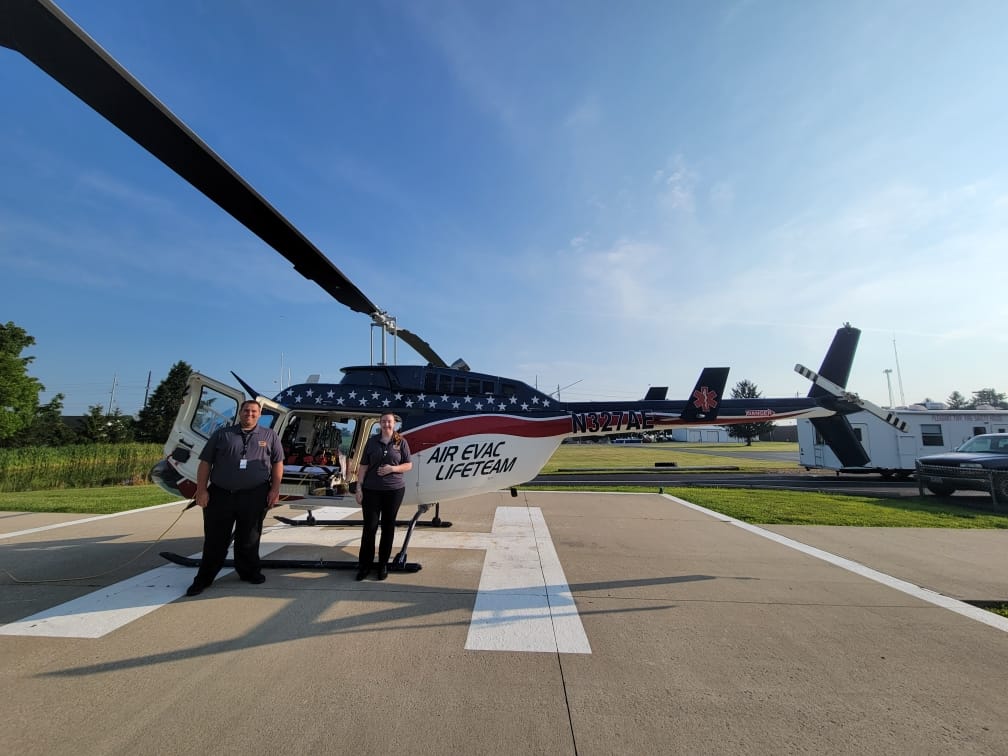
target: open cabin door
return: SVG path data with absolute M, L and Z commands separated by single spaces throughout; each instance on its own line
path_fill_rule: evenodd
M 189 498 L 195 495 L 195 484 L 200 454 L 214 431 L 221 427 L 237 423 L 239 406 L 247 398 L 244 392 L 198 373 L 193 373 L 188 380 L 182 403 L 164 448 L 166 459 L 158 476 L 158 483 L 163 487 L 172 489 Z M 289 411 L 281 405 L 264 397 L 254 397 L 263 406 L 259 424 L 281 432 Z

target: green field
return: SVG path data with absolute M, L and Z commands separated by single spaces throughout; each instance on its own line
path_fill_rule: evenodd
M 664 488 L 664 492 L 737 519 L 756 524 L 788 524 L 887 527 L 1008 528 L 1008 515 L 991 511 L 954 506 L 937 497 L 881 498 L 810 492 L 678 486 Z M 562 445 L 542 470 L 551 473 L 563 469 L 599 469 L 654 468 L 654 463 L 674 461 L 682 467 L 735 466 L 742 472 L 800 469 L 796 463 L 746 460 L 739 451 L 798 451 L 795 444 L 762 444 L 751 446 L 656 444 L 625 446 L 602 444 Z M 112 513 L 170 502 L 177 499 L 153 485 L 142 484 L 78 488 L 59 486 L 47 490 L 0 492 L 0 511 L 54 512 L 92 514 Z M 98 450 L 94 456 L 100 460 L 130 459 L 130 464 L 149 464 L 149 458 L 137 463 L 134 457 L 118 449 Z M 658 486 L 611 487 L 599 486 L 595 490 L 608 491 L 658 492 Z M 718 456 L 690 454 L 689 448 L 716 449 Z M 522 490 L 570 489 L 566 487 L 521 486 Z M 142 451 L 157 460 L 158 449 Z M 57 472 L 58 482 L 65 483 L 65 476 Z M 65 466 L 68 457 L 61 458 Z
M 643 468 L 653 469 L 658 462 L 666 464 L 673 462 L 682 469 L 709 467 L 737 467 L 742 472 L 796 471 L 800 468 L 797 461 L 772 461 L 746 459 L 745 452 L 791 452 L 797 460 L 798 447 L 797 443 L 761 442 L 748 447 L 743 444 L 701 444 L 671 443 L 628 445 L 606 444 L 561 444 L 541 471 L 545 474 L 556 473 L 566 470 Z

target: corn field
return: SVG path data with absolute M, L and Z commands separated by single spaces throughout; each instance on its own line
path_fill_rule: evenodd
M 123 443 L 119 444 L 93 444 L 56 447 L 32 447 L 0 449 L 0 492 L 10 492 L 136 484 L 150 481 L 148 475 L 152 466 L 162 458 L 164 448 L 158 444 Z

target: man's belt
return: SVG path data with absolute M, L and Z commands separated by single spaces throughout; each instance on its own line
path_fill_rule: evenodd
M 219 486 L 216 484 L 211 483 L 209 487 L 218 491 L 228 493 L 232 495 L 254 491 L 261 488 L 268 487 L 270 481 L 266 479 L 266 481 L 251 487 L 240 489 L 229 489 Z

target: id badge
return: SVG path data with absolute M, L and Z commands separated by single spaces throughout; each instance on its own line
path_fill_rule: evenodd
M 247 469 L 247 459 L 244 458 L 240 460 L 239 465 L 239 470 L 243 470 Z

